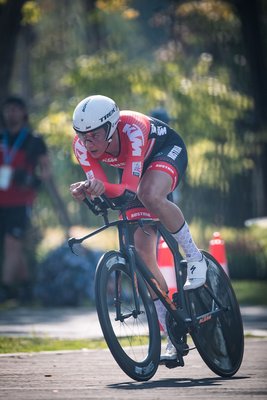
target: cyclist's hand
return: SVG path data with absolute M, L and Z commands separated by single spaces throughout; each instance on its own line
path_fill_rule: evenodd
M 95 178 L 94 178 L 87 181 L 84 184 L 84 190 L 85 190 L 87 194 L 89 194 L 92 198 L 101 196 L 105 191 L 105 187 L 103 182 L 102 181 Z
M 85 198 L 86 197 L 85 192 L 85 183 L 88 181 L 84 181 L 80 182 L 74 183 L 70 185 L 70 191 L 73 198 L 79 201 L 83 201 Z

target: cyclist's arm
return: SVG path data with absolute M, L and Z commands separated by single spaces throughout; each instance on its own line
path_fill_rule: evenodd
M 106 175 L 98 160 L 89 157 L 86 149 L 79 141 L 77 137 L 73 140 L 73 150 L 78 162 L 81 166 L 86 175 L 88 181 L 93 181 L 93 187 L 96 181 L 102 182 L 104 186 L 104 191 L 107 196 L 112 197 L 117 197 L 124 193 L 125 185 L 115 184 L 109 183 Z M 75 194 L 79 190 L 79 196 L 77 193 L 77 200 L 83 197 L 82 193 L 85 188 L 89 194 L 90 190 L 89 185 L 84 186 L 86 182 L 80 182 L 74 187 L 72 184 L 72 188 L 75 189 Z
M 88 180 L 98 180 L 102 182 L 104 186 L 104 192 L 107 196 L 112 198 L 122 196 L 126 191 L 130 191 L 136 193 L 139 182 L 141 177 L 147 139 L 144 133 L 144 139 L 141 146 L 139 146 L 137 151 L 133 141 L 129 141 L 127 159 L 123 174 L 121 183 L 110 183 L 107 178 L 99 162 L 95 159 L 88 158 L 88 154 L 85 147 L 81 145 L 77 139 L 74 140 L 73 147 L 75 155 L 86 175 Z
M 107 181 L 107 177 L 98 161 L 92 158 L 88 158 L 88 153 L 84 145 L 78 140 L 77 136 L 76 136 L 73 141 L 73 151 L 75 155 L 77 160 L 85 173 L 88 180 L 95 178 L 96 178 L 102 181 Z

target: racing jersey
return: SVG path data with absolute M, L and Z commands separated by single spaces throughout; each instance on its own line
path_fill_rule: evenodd
M 108 153 L 108 149 L 103 155 L 96 159 L 92 157 L 78 136 L 75 136 L 73 143 L 73 149 L 76 157 L 88 179 L 96 178 L 102 181 L 105 187 L 105 194 L 110 197 L 116 197 L 122 195 L 126 189 L 136 192 L 142 174 L 149 163 L 149 160 L 164 147 L 168 144 L 177 143 L 184 147 L 184 144 L 180 136 L 167 125 L 156 119 L 134 111 L 125 110 L 120 112 L 120 120 L 117 127 L 119 138 L 119 151 L 117 157 Z M 113 184 L 109 182 L 103 169 L 100 163 L 104 163 L 123 170 L 120 183 Z
M 29 131 L 25 139 L 21 145 L 17 150 L 13 160 L 10 165 L 13 171 L 13 178 L 11 183 L 7 190 L 0 189 L 0 207 L 8 207 L 28 205 L 32 205 L 36 195 L 36 188 L 31 186 L 25 185 L 21 182 L 24 182 L 26 176 L 31 177 L 35 177 L 35 170 L 40 156 L 47 154 L 47 148 L 45 143 L 41 136 L 35 134 Z M 0 132 L 0 169 L 4 164 L 5 149 L 4 132 Z M 11 152 L 18 135 L 13 136 L 9 135 L 8 139 L 7 150 L 9 154 Z

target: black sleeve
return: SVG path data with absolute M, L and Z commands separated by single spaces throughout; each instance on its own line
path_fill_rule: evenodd
M 44 140 L 43 139 L 40 135 L 32 134 L 31 135 L 30 139 L 27 145 L 27 151 L 26 149 L 27 157 L 28 159 L 35 164 L 38 162 L 38 158 L 43 155 L 46 155 L 48 152 L 48 150 Z

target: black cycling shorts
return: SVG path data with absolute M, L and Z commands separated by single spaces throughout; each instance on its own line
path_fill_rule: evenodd
M 185 146 L 180 146 L 177 144 L 168 144 L 159 151 L 154 155 L 145 161 L 144 165 L 143 174 L 149 170 L 157 170 L 162 171 L 170 175 L 172 179 L 172 183 L 171 192 L 175 189 L 186 171 L 188 160 L 186 148 Z
M 143 176 L 147 170 L 159 170 L 164 172 L 170 175 L 172 179 L 172 183 L 171 192 L 177 187 L 185 173 L 188 163 L 188 159 L 186 147 L 184 143 L 180 137 L 175 134 L 170 140 L 153 154 L 145 161 L 143 170 L 142 175 Z M 129 202 L 127 209 L 127 215 L 128 219 L 150 218 L 157 219 L 150 211 L 146 209 L 139 199 L 137 197 L 131 202 Z M 121 170 L 120 176 L 122 176 L 122 172 Z
M 27 206 L 18 206 L 16 207 L 0 207 L 0 235 L 3 236 L 7 234 L 12 236 L 17 239 L 22 239 L 26 231 L 30 224 L 31 216 L 31 207 Z

